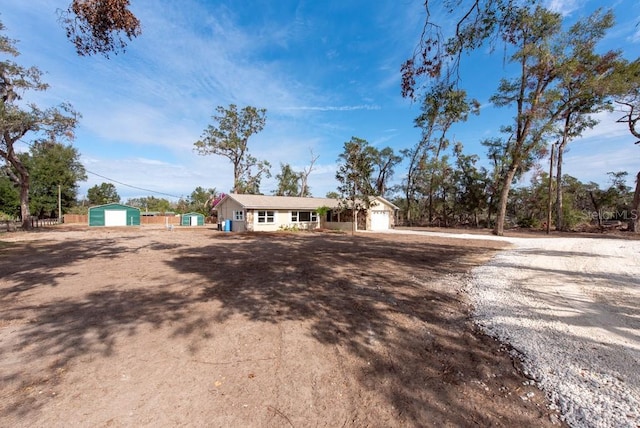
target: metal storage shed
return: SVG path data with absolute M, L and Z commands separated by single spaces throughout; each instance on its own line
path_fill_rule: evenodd
M 140 209 L 133 207 L 116 203 L 112 203 L 108 204 L 90 207 L 88 211 L 88 218 L 89 226 L 140 226 Z
M 181 226 L 204 226 L 204 215 L 200 213 L 195 212 L 191 212 L 182 215 L 181 220 Z

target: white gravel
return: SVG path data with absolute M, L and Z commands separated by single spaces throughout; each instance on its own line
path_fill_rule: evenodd
M 640 423 L 640 241 L 613 239 L 570 238 L 525 239 L 512 239 L 515 248 L 500 253 L 489 264 L 475 269 L 468 290 L 474 303 L 476 320 L 488 333 L 512 345 L 519 353 L 525 368 L 558 407 L 568 425 L 579 427 L 638 427 Z
M 640 241 L 598 238 L 504 238 L 470 235 L 436 234 L 442 236 L 469 239 L 498 239 L 510 241 L 515 246 L 500 253 L 486 265 L 474 269 L 467 290 L 474 304 L 476 321 L 487 333 L 511 345 L 527 373 L 549 397 L 569 425 L 577 427 L 640 427 Z

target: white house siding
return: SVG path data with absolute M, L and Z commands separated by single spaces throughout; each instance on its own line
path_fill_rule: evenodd
M 247 213 L 243 206 L 242 206 L 234 200 L 228 198 L 221 204 L 217 207 L 218 215 L 218 221 L 223 222 L 227 220 L 232 220 L 232 230 L 235 232 L 241 232 L 246 230 Z M 234 215 L 235 211 L 244 211 L 244 221 L 236 221 Z
M 277 231 L 279 227 L 278 221 L 283 215 L 282 213 L 276 210 L 272 209 L 255 209 L 251 210 L 253 214 L 252 226 L 254 231 Z M 259 211 L 274 211 L 274 223 L 259 223 L 258 220 L 259 215 L 258 214 Z
M 292 210 L 259 209 L 253 209 L 252 212 L 252 221 L 251 219 L 252 230 L 257 231 L 275 231 L 297 227 L 302 230 L 311 230 L 319 227 L 319 214 L 316 222 L 291 222 Z M 258 223 L 258 211 L 274 211 L 274 223 Z M 299 210 L 293 210 L 294 211 L 314 211 L 306 209 L 301 209 Z
M 371 204 L 369 211 L 368 209 L 367 224 L 367 230 L 387 230 L 391 228 L 395 225 L 395 215 L 394 208 L 375 199 Z

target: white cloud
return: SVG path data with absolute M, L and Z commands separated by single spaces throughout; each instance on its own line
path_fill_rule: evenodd
M 601 139 L 607 139 L 611 140 L 618 139 L 632 139 L 627 126 L 622 123 L 617 123 L 618 119 L 623 116 L 623 112 L 602 112 L 592 115 L 592 118 L 598 121 L 598 123 L 594 128 L 585 130 L 580 140 Z
M 133 103 L 129 104 L 119 103 L 110 103 L 102 106 L 103 110 L 86 116 L 81 123 L 80 130 L 88 132 L 106 141 L 119 142 L 129 145 L 136 144 L 153 145 L 163 149 L 176 150 L 189 150 L 193 148 L 193 144 L 200 136 L 201 130 L 197 131 L 193 123 L 183 123 L 170 116 L 165 115 L 162 111 L 147 104 Z
M 637 29 L 629 39 L 630 42 L 633 43 L 640 43 L 640 26 L 636 26 Z
M 554 12 L 559 13 L 563 16 L 567 16 L 578 9 L 582 6 L 583 2 L 576 0 L 548 0 L 546 7 L 550 10 Z
M 624 171 L 628 172 L 628 185 L 634 185 L 634 179 L 640 167 L 638 160 L 640 159 L 640 148 L 631 146 L 617 150 L 608 151 L 606 155 L 600 154 L 568 154 L 565 160 L 564 173 L 568 174 L 577 178 L 583 182 L 587 182 L 592 181 L 598 183 L 601 187 L 605 187 L 609 184 L 607 172 L 613 172 Z
M 379 110 L 382 108 L 377 105 L 364 104 L 366 105 L 355 105 L 333 106 L 309 106 L 287 107 L 282 107 L 278 110 L 285 111 L 289 110 L 294 111 L 298 110 L 305 111 L 303 110 L 314 111 L 344 111 L 367 110 Z
M 102 157 L 88 157 L 82 156 L 82 161 L 88 172 L 88 180 L 80 184 L 79 195 L 86 195 L 87 189 L 103 182 L 112 182 L 123 200 L 151 195 L 172 200 L 187 196 L 198 186 L 207 188 L 216 187 L 219 192 L 226 192 L 231 186 L 231 165 L 218 157 L 205 157 L 195 158 L 186 163 L 184 159 L 178 159 L 173 163 L 151 158 L 134 157 L 128 158 L 110 159 Z

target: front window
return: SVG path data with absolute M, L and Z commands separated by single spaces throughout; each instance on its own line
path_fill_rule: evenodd
M 234 220 L 237 221 L 244 221 L 244 211 L 240 210 L 241 211 L 234 211 Z
M 258 213 L 257 217 L 258 223 L 274 223 L 275 221 L 275 212 L 273 211 L 258 211 Z
M 312 211 L 292 211 L 291 216 L 291 221 L 294 222 L 317 222 L 317 213 Z

